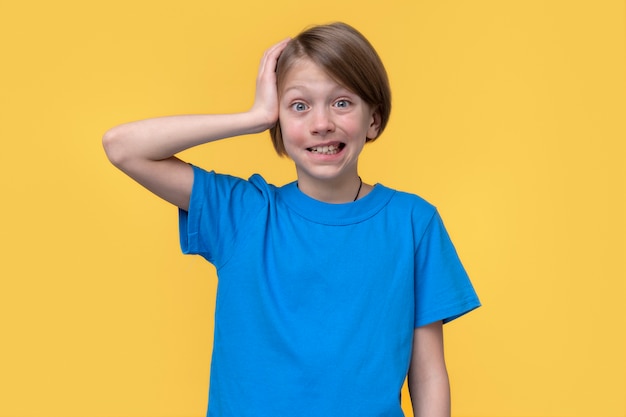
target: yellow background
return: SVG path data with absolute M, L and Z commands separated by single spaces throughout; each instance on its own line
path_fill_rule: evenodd
M 244 110 L 251 104 L 257 65 L 265 47 L 312 24 L 343 20 L 359 28 L 375 44 L 388 68 L 394 94 L 393 118 L 382 138 L 364 151 L 361 168 L 363 179 L 418 193 L 438 206 L 485 306 L 446 327 L 447 357 L 452 380 L 454 416 L 473 417 L 626 417 L 626 270 L 626 126 L 626 15 L 624 1 L 597 0 L 467 1 L 219 1 L 202 0 L 2 1 L 0 8 L 0 189 L 2 196 L 0 223 L 0 417 L 201 416 L 205 412 L 212 333 L 212 314 L 215 283 L 213 267 L 196 257 L 182 257 L 178 247 L 176 210 L 139 187 L 109 165 L 101 148 L 101 135 L 107 128 L 126 121 L 161 115 Z M 212 144 L 182 155 L 201 166 L 244 176 L 260 171 L 270 180 L 280 184 L 295 178 L 290 163 L 275 156 L 266 134 Z

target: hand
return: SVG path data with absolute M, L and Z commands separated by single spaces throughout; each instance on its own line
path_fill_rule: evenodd
M 266 50 L 261 61 L 257 78 L 256 87 L 255 100 L 250 112 L 255 113 L 263 120 L 267 129 L 271 128 L 277 122 L 279 106 L 275 72 L 277 63 L 280 55 L 290 40 L 290 37 L 272 46 Z

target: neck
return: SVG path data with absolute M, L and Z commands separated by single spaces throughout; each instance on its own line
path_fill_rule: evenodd
M 366 184 L 363 184 L 361 178 L 356 174 L 342 180 L 337 179 L 333 180 L 321 180 L 310 178 L 303 178 L 299 175 L 298 182 L 298 188 L 305 194 L 314 199 L 324 202 L 336 204 L 353 202 L 365 195 L 371 187 Z

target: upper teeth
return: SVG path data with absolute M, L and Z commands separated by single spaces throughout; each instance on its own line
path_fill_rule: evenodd
M 339 149 L 339 147 L 334 145 L 330 145 L 326 146 L 319 146 L 310 148 L 310 151 L 317 153 L 331 154 L 336 153 Z

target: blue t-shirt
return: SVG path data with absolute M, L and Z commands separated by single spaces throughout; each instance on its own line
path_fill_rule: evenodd
M 208 417 L 403 416 L 399 396 L 409 366 L 414 328 L 440 320 L 447 322 L 479 306 L 479 301 L 435 208 L 417 196 L 392 190 L 377 183 L 369 194 L 353 203 L 329 204 L 315 200 L 300 192 L 295 182 L 277 188 L 256 174 L 248 180 L 207 172 L 194 166 L 194 183 L 188 212 L 180 210 L 181 247 L 184 253 L 201 255 L 216 266 L 218 277 L 214 342 L 211 370 Z

